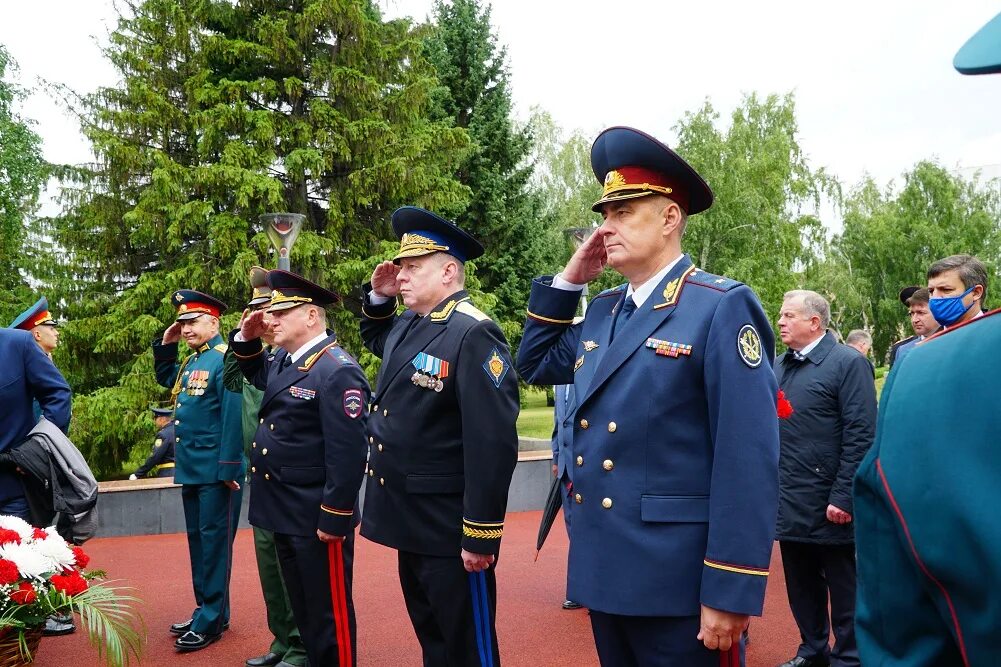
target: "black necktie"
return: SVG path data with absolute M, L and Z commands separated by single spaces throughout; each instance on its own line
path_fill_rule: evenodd
M 292 364 L 292 359 L 290 354 L 286 354 L 281 363 L 279 372 L 282 372 Z
M 636 304 L 631 295 L 626 297 L 619 313 L 615 321 L 612 334 L 612 339 L 614 339 L 622 329 L 625 324 L 630 318 L 637 308 Z
M 792 350 L 792 358 L 798 362 L 802 362 L 806 360 L 807 356 L 800 351 L 796 350 Z

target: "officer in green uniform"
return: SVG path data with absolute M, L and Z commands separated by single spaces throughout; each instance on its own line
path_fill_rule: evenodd
M 242 499 L 240 481 L 246 477 L 241 438 L 241 396 L 225 389 L 223 382 L 223 357 L 226 347 L 219 333 L 219 316 L 227 306 L 211 296 L 191 290 L 180 290 L 173 293 L 170 301 L 177 309 L 177 320 L 152 347 L 157 381 L 175 395 L 175 481 L 181 485 L 196 608 L 190 620 L 171 625 L 170 631 L 178 636 L 174 646 L 180 651 L 199 650 L 219 639 L 223 630 L 228 627 L 229 599 L 228 589 L 232 562 L 232 547 Z M 179 364 L 177 360 L 177 343 L 182 337 L 193 352 Z
M 932 335 L 896 363 L 881 395 L 876 441 L 860 466 L 854 483 L 858 580 L 856 631 L 862 664 L 871 667 L 985 666 L 998 664 L 998 629 L 1001 625 L 1001 514 L 997 509 L 1001 496 L 1001 457 L 997 456 L 1001 419 L 997 410 L 998 380 L 1001 375 L 1001 311 L 996 310 Z M 955 57 L 954 66 L 964 74 L 1001 73 L 1001 13 L 972 38 Z M 940 300 L 942 311 L 970 309 L 960 294 Z
M 279 565 L 273 532 L 254 525 L 253 530 L 257 565 L 265 604 L 268 627 L 274 637 L 267 653 L 246 660 L 247 667 L 290 666 L 300 667 L 306 663 L 306 654 L 283 581 Z M 264 392 L 245 379 L 232 349 L 228 349 L 225 354 L 224 365 L 224 382 L 227 389 L 242 394 L 242 426 L 244 453 L 249 459 L 251 444 L 258 426 L 258 414 Z M 266 310 L 270 303 L 272 290 L 267 286 L 267 269 L 254 265 L 249 274 L 253 297 L 248 301 L 244 317 L 252 311 Z M 261 335 L 270 355 L 273 344 L 273 336 L 270 329 Z

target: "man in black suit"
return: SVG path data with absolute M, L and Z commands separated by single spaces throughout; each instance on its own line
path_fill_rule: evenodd
M 364 345 L 383 360 L 369 419 L 370 456 L 361 535 L 398 551 L 399 575 L 409 614 L 422 647 L 425 666 L 500 665 L 495 631 L 496 585 L 494 573 L 503 529 L 509 485 L 517 459 L 516 421 L 519 410 L 517 379 L 504 336 L 496 323 L 472 305 L 464 287 L 464 262 L 482 255 L 482 245 L 453 224 L 423 209 L 404 207 L 392 214 L 393 229 L 402 240 L 398 255 L 376 267 L 366 292 L 361 329 Z M 396 297 L 400 296 L 408 309 L 397 316 Z
M 273 532 L 283 579 L 311 666 L 350 667 L 356 663 L 356 633 L 352 591 L 352 569 L 357 497 L 365 465 L 365 407 L 371 394 L 364 374 L 357 362 L 337 344 L 335 333 L 327 330 L 323 307 L 335 302 L 338 296 L 294 274 L 278 270 L 266 275 L 272 294 L 269 312 L 276 353 L 265 355 L 260 337 L 268 329 L 262 309 L 249 314 L 232 338 L 233 351 L 246 378 L 263 391 L 258 428 L 251 446 L 252 493 L 248 518 L 253 525 Z
M 780 422 L 779 503 L 776 537 L 780 544 L 788 597 L 802 640 L 795 657 L 780 667 L 858 667 L 859 660 L 854 631 L 855 593 L 856 588 L 852 494 L 852 480 L 859 463 L 873 442 L 876 422 L 876 397 L 869 360 L 846 346 L 838 344 L 827 328 L 831 314 L 827 301 L 814 291 L 799 290 L 786 293 L 778 322 L 781 339 L 789 349 L 775 360 L 774 368 L 780 388 L 792 409 Z M 832 649 L 829 645 L 832 624 L 835 642 Z

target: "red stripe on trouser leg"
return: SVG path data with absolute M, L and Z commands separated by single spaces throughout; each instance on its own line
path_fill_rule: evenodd
M 331 591 L 332 609 L 335 622 L 335 631 L 337 638 L 340 667 L 351 667 L 352 661 L 349 620 L 346 602 L 346 589 L 344 576 L 342 542 L 339 540 L 328 544 L 328 562 Z

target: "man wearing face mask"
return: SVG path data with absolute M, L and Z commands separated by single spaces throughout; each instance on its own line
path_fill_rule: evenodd
M 980 260 L 970 255 L 953 255 L 937 261 L 928 270 L 929 309 L 937 322 L 948 329 L 982 316 L 988 283 L 987 269 Z

